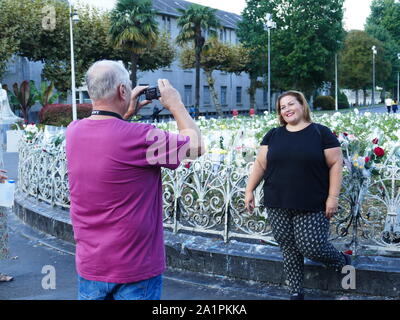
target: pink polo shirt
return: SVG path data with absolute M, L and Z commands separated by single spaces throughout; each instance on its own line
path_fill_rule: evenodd
M 157 129 L 151 125 L 126 122 L 115 118 L 101 120 L 84 119 L 72 122 L 68 127 L 66 137 L 66 148 L 71 207 L 70 211 L 76 245 L 76 267 L 79 275 L 88 280 L 117 283 L 127 283 L 141 281 L 162 274 L 166 268 L 163 232 L 163 213 L 161 167 L 176 169 L 180 164 L 178 154 L 188 149 L 189 137 L 173 134 Z

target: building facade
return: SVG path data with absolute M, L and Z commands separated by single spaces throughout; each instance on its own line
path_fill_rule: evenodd
M 248 91 L 250 80 L 246 72 L 239 75 L 214 70 L 215 88 L 224 113 L 230 113 L 234 109 L 244 113 L 249 111 L 250 102 Z M 168 79 L 180 93 L 185 106 L 189 107 L 195 104 L 195 69 L 183 70 L 179 64 L 178 54 L 176 59 L 169 67 L 150 72 L 138 72 L 138 85 L 157 85 L 157 80 L 161 78 Z M 157 20 L 160 32 L 167 31 L 171 36 L 171 41 L 179 53 L 179 48 L 176 44 L 175 40 L 180 31 L 177 22 L 180 14 L 176 9 L 186 9 L 193 3 L 181 0 L 153 0 L 153 7 L 157 13 Z M 9 69 L 6 73 L 3 81 L 10 86 L 15 82 L 21 82 L 27 79 L 32 79 L 39 84 L 42 64 L 29 62 L 24 58 L 16 58 L 17 62 L 11 62 Z M 235 45 L 240 43 L 236 33 L 237 25 L 241 17 L 233 13 L 217 10 L 216 15 L 222 27 L 218 30 L 218 35 L 221 42 Z M 200 86 L 200 113 L 205 114 L 215 113 L 215 107 L 212 101 L 209 87 L 204 73 L 201 69 Z M 258 89 L 256 95 L 256 110 L 267 110 L 266 90 Z M 83 103 L 90 102 L 86 87 L 77 88 L 77 103 Z M 158 100 L 142 109 L 139 114 L 146 115 L 152 114 L 153 105 L 160 105 Z M 169 114 L 165 109 L 160 115 Z M 37 107 L 31 110 L 38 113 Z

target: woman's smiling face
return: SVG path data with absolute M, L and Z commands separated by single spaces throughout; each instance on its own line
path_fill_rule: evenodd
M 280 113 L 284 120 L 287 124 L 294 125 L 298 123 L 303 120 L 304 120 L 304 108 L 302 104 L 298 101 L 296 97 L 289 95 L 287 95 L 280 100 Z

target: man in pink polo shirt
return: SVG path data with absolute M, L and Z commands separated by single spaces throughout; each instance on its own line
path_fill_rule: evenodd
M 93 113 L 89 118 L 72 122 L 67 128 L 66 147 L 71 206 L 70 211 L 76 245 L 76 265 L 79 282 L 78 298 L 82 300 L 123 299 L 135 300 L 140 299 L 160 300 L 162 284 L 162 274 L 166 268 L 163 232 L 163 223 L 161 167 L 176 169 L 184 158 L 194 159 L 203 154 L 204 146 L 199 129 L 184 107 L 179 94 L 166 79 L 157 81 L 161 95 L 160 101 L 166 109 L 170 111 L 177 122 L 179 134 L 175 134 L 158 129 L 151 125 L 127 122 L 134 112 L 151 101 L 137 102 L 137 98 L 147 87 L 137 87 L 132 90 L 127 70 L 117 62 L 104 60 L 95 63 L 87 72 L 86 79 L 89 94 L 93 102 Z

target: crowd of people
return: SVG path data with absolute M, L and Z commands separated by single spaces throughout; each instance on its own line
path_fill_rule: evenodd
M 180 94 L 167 79 L 159 79 L 158 84 L 161 95 L 159 99 L 163 107 L 171 113 L 177 123 L 179 134 L 161 130 L 150 124 L 126 122 L 141 108 L 152 101 L 139 101 L 138 97 L 148 87 L 140 86 L 132 88 L 127 70 L 117 62 L 104 60 L 91 65 L 86 76 L 88 91 L 93 103 L 93 114 L 88 118 L 72 122 L 66 130 L 66 150 L 70 195 L 70 213 L 76 246 L 75 260 L 78 277 L 78 300 L 143 299 L 157 300 L 161 298 L 163 278 L 166 262 L 163 233 L 163 206 L 161 168 L 176 169 L 184 159 L 195 159 L 204 154 L 205 146 L 198 126 L 184 106 Z M 302 92 L 290 91 L 278 97 L 276 109 L 280 125 L 269 131 L 262 140 L 245 192 L 245 206 L 247 211 L 252 212 L 255 206 L 253 193 L 260 182 L 264 181 L 264 203 L 275 239 L 280 245 L 283 255 L 283 271 L 286 277 L 291 300 L 303 300 L 304 257 L 320 262 L 337 271 L 352 262 L 349 256 L 339 251 L 328 241 L 329 221 L 337 211 L 342 179 L 342 155 L 339 142 L 330 129 L 312 121 L 310 109 Z M 6 258 L 6 231 L 3 227 L 0 238 L 0 258 Z M 0 176 L 1 183 L 6 179 L 3 170 Z M 1 281 L 9 281 L 11 277 L 4 275 Z M 153 113 L 156 118 L 160 109 L 153 109 Z M 0 217 L 5 217 L 5 211 L 0 211 Z

